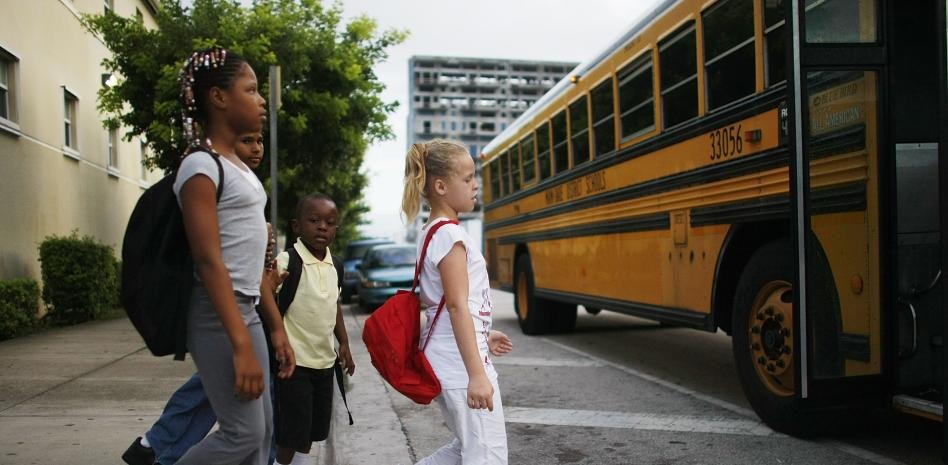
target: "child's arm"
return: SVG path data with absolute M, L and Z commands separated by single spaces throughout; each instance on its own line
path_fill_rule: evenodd
M 469 378 L 467 400 L 469 408 L 493 410 L 493 387 L 488 378 L 477 346 L 475 330 L 468 304 L 469 285 L 467 272 L 466 251 L 463 245 L 458 241 L 438 265 L 442 281 L 445 298 L 445 306 L 450 316 L 456 341 Z
M 222 257 L 219 226 L 217 221 L 216 202 L 216 187 L 208 176 L 201 175 L 193 177 L 185 181 L 179 192 L 185 230 L 197 271 L 207 291 L 212 304 L 230 340 L 234 351 L 235 393 L 242 399 L 256 399 L 263 393 L 263 373 L 255 353 L 251 337 L 237 306 L 232 283 Z
M 287 273 L 279 274 L 277 269 L 265 270 L 261 282 L 261 313 L 266 320 L 267 326 L 270 330 L 272 347 L 279 365 L 278 377 L 285 379 L 291 376 L 295 368 L 295 355 L 287 337 L 283 321 L 274 298 L 274 289 L 273 284 L 275 280 L 272 275 L 277 274 L 285 279 Z
M 334 334 L 339 343 L 339 356 L 342 360 L 343 367 L 348 375 L 352 376 L 354 374 L 355 366 L 350 350 L 347 331 L 345 326 L 342 308 L 340 303 L 337 302 L 337 307 L 336 322 L 334 330 Z
M 488 345 L 490 353 L 495 356 L 503 356 L 510 352 L 513 348 L 512 340 L 503 332 L 496 330 L 490 330 L 488 338 Z

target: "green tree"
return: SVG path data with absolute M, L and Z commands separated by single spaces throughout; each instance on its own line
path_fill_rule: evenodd
M 264 96 L 270 95 L 267 80 L 269 65 L 281 65 L 282 106 L 279 111 L 278 225 L 286 232 L 298 199 L 316 190 L 332 196 L 339 206 L 341 223 L 337 235 L 336 250 L 354 238 L 368 208 L 362 196 L 368 180 L 360 170 L 366 148 L 373 142 L 393 137 L 385 118 L 395 110 L 397 102 L 384 102 L 379 96 L 384 87 L 373 71 L 373 66 L 387 58 L 387 49 L 403 41 L 407 32 L 395 30 L 379 32 L 375 21 L 363 15 L 344 23 L 340 4 L 327 7 L 317 0 L 258 0 L 250 7 L 241 7 L 237 2 L 222 0 L 195 0 L 190 8 L 183 7 L 178 0 L 164 0 L 157 15 L 157 28 L 151 30 L 139 21 L 110 14 L 85 16 L 85 27 L 100 36 L 112 53 L 102 64 L 117 76 L 118 84 L 100 89 L 98 107 L 107 117 L 104 123 L 109 128 L 127 127 L 126 139 L 143 134 L 151 151 L 145 166 L 171 171 L 175 168 L 186 145 L 182 137 L 177 77 L 179 69 L 191 51 L 219 44 L 245 57 L 255 69 Z M 269 170 L 261 169 L 265 184 L 269 185 Z

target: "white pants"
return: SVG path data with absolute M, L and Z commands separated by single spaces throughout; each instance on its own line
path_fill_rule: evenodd
M 467 388 L 443 390 L 436 400 L 441 409 L 446 424 L 455 436 L 453 440 L 429 456 L 419 461 L 416 465 L 506 465 L 508 461 L 508 452 L 504 416 L 499 387 L 495 381 L 493 399 L 493 412 L 486 409 L 470 409 L 467 404 Z

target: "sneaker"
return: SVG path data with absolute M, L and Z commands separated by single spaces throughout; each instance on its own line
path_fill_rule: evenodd
M 152 448 L 143 446 L 140 441 L 142 437 L 137 437 L 124 453 L 121 456 L 124 462 L 130 465 L 153 465 L 155 462 L 155 455 Z

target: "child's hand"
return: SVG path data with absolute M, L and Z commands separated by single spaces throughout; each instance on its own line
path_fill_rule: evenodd
M 279 365 L 277 373 L 278 378 L 285 379 L 289 378 L 295 369 L 295 355 L 284 330 L 281 327 L 271 332 L 271 341 L 276 359 Z
M 274 268 L 274 251 L 276 244 L 276 239 L 273 230 L 272 225 L 267 221 L 268 238 L 266 250 L 265 261 L 265 268 L 268 272 Z M 274 289 L 276 288 L 274 285 Z
M 235 394 L 239 399 L 247 401 L 255 399 L 261 396 L 264 387 L 263 382 L 263 373 L 251 343 L 246 346 L 235 348 L 233 359 L 235 375 L 235 381 L 234 390 Z
M 272 292 L 276 292 L 287 277 L 290 273 L 287 271 L 279 272 L 277 268 L 273 267 L 268 269 L 264 273 L 264 278 L 269 286 Z
M 512 340 L 503 332 L 495 330 L 490 330 L 488 337 L 488 347 L 491 354 L 498 357 L 509 353 L 513 347 Z
M 341 360 L 342 365 L 346 373 L 350 376 L 354 375 L 355 365 L 351 353 L 351 351 L 348 343 L 341 343 L 339 347 L 339 357 Z
M 473 409 L 484 409 L 493 410 L 493 387 L 486 375 L 483 375 L 470 378 L 467 393 L 467 398 L 468 406 Z

